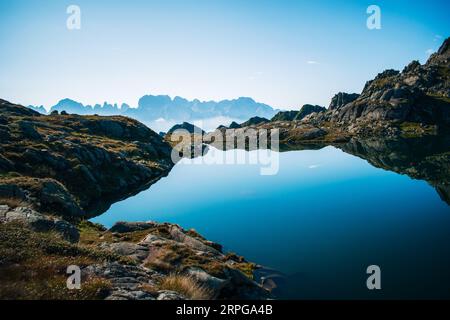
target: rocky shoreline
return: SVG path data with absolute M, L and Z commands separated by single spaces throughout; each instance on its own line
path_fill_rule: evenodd
M 171 159 L 172 148 L 158 135 L 137 121 L 123 117 L 78 116 L 64 113 L 45 116 L 21 106 L 0 100 L 0 237 L 0 297 L 6 299 L 69 299 L 74 298 L 101 299 L 265 299 L 271 297 L 269 292 L 253 280 L 255 265 L 236 255 L 223 253 L 221 246 L 205 239 L 193 230 L 185 230 L 174 224 L 150 222 L 134 223 L 118 223 L 109 230 L 84 220 L 104 212 L 111 204 L 147 188 L 169 172 L 174 164 Z M 84 285 L 78 294 L 65 288 L 66 269 L 70 265 L 81 266 Z M 17 242 L 29 244 L 25 249 Z
M 150 222 L 118 223 L 108 230 L 87 220 L 106 211 L 111 204 L 144 190 L 169 173 L 174 165 L 172 150 L 177 150 L 176 133 L 172 132 L 162 137 L 136 120 L 121 116 L 73 115 L 65 112 L 43 115 L 22 106 L 0 99 L 0 299 L 270 299 L 274 283 L 257 283 L 253 278 L 257 265 L 231 253 L 223 253 L 220 245 L 207 240 L 193 230 L 186 230 L 175 224 Z M 340 93 L 333 98 L 328 109 L 307 104 L 300 111 L 281 112 L 271 120 L 255 117 L 241 124 L 234 123 L 229 128 L 221 126 L 215 132 L 196 134 L 188 122 L 182 125 L 190 139 L 188 157 L 198 156 L 207 150 L 206 143 L 221 149 L 236 148 L 234 137 L 230 146 L 227 134 L 251 136 L 260 129 L 279 131 L 279 151 L 321 148 L 329 144 L 368 160 L 374 165 L 429 181 L 436 188 L 443 199 L 449 203 L 449 166 L 448 139 L 443 138 L 436 151 L 420 150 L 425 136 L 443 136 L 450 126 L 450 39 L 435 53 L 424 66 L 414 61 L 401 72 L 388 70 L 368 82 L 360 95 Z M 77 265 L 82 269 L 83 285 L 81 290 L 67 290 L 66 285 L 66 270 L 69 265 Z M 411 139 L 399 146 L 395 142 L 406 138 Z M 415 158 L 411 163 L 409 153 Z
M 129 300 L 236 299 L 267 299 L 272 297 L 269 291 L 253 280 L 253 272 L 259 267 L 232 253 L 224 253 L 220 245 L 205 239 L 194 230 L 185 230 L 177 224 L 149 222 L 118 222 L 109 230 L 100 225 L 83 220 L 75 224 L 53 217 L 46 216 L 26 207 L 11 208 L 7 205 L 0 205 L 0 250 L 1 254 L 0 267 L 0 298 L 5 299 L 68 299 L 77 298 L 81 295 L 88 299 Z M 80 292 L 71 291 L 64 287 L 66 277 L 65 270 L 70 265 L 75 265 L 81 268 L 82 279 Z M 13 244 L 17 241 L 26 241 L 31 247 L 25 248 Z M 59 279 L 55 289 L 51 286 L 55 279 Z M 30 234 L 31 242 L 22 238 Z M 19 272 L 23 272 L 18 279 L 13 276 Z

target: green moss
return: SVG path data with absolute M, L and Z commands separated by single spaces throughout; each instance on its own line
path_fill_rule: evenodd
M 448 97 L 437 95 L 429 95 L 431 96 L 435 99 L 439 101 L 439 102 L 450 103 L 450 98 Z
M 245 258 L 234 253 L 228 253 L 225 257 L 225 261 L 229 260 L 233 260 L 235 262 L 233 265 L 234 268 L 239 270 L 245 274 L 245 275 L 253 280 L 254 272 L 256 269 L 256 264 L 249 262 L 246 261 Z
M 157 233 L 154 229 L 150 229 L 131 232 L 121 233 L 113 233 L 108 230 L 100 224 L 93 223 L 89 221 L 85 220 L 80 222 L 77 226 L 80 233 L 80 238 L 79 243 L 83 245 L 92 246 L 94 247 L 102 243 L 127 242 L 137 243 L 144 239 L 149 233 Z
M 10 178 L 21 177 L 21 174 L 16 172 L 3 172 L 5 173 L 0 173 L 0 178 L 7 178 L 5 179 Z
M 410 122 L 402 122 L 399 126 L 400 131 L 401 129 L 401 136 L 405 138 L 409 138 L 420 137 L 427 134 L 432 134 L 436 132 L 436 130 L 435 126 L 431 126 L 421 125 L 420 123 Z

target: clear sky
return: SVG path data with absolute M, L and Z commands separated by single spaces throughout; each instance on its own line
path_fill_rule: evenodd
M 387 68 L 401 69 L 414 58 L 424 62 L 431 51 L 436 51 L 444 38 L 450 36 L 450 2 L 433 0 L 419 1 L 305 1 L 179 0 L 144 1 L 46 0 L 0 0 L 0 97 L 17 103 L 50 106 L 63 98 L 72 98 L 86 104 L 107 102 L 127 103 L 134 106 L 143 94 L 167 94 L 191 99 L 214 100 L 247 96 L 279 108 L 294 109 L 306 103 L 328 105 L 332 95 L 340 91 L 360 92 L 366 81 Z M 366 27 L 367 7 L 376 3 L 381 9 L 381 30 L 370 30 Z M 81 10 L 81 29 L 69 31 L 66 26 L 67 6 L 77 4 Z

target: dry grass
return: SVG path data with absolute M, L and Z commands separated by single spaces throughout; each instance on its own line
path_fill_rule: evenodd
M 13 209 L 18 207 L 29 206 L 29 204 L 25 201 L 21 199 L 15 198 L 0 198 L 0 205 L 6 205 Z
M 185 296 L 186 298 L 194 300 L 207 300 L 211 299 L 213 295 L 211 291 L 207 288 L 199 284 L 192 276 L 188 276 L 179 274 L 171 274 L 166 277 L 161 281 L 160 285 L 160 289 L 174 291 L 179 293 Z
M 183 244 L 175 243 L 169 243 L 167 244 L 163 244 L 156 248 L 154 253 L 149 257 L 145 263 L 146 267 L 152 268 L 165 273 L 181 272 L 190 267 L 200 267 L 208 273 L 216 277 L 224 277 L 224 265 L 221 261 L 217 261 L 215 258 L 207 255 L 198 255 L 196 251 Z
M 121 233 L 113 233 L 108 230 L 103 226 L 86 220 L 82 220 L 77 226 L 80 233 L 80 238 L 79 242 L 81 245 L 96 246 L 100 244 L 105 242 L 109 243 L 120 242 L 128 242 L 137 243 L 142 240 L 150 233 L 148 229 L 131 232 Z
M 106 253 L 86 248 L 65 241 L 57 233 L 38 233 L 19 223 L 0 224 L 0 299 L 99 299 L 104 298 L 110 287 L 108 280 L 99 278 L 90 278 L 83 280 L 82 290 L 68 290 L 66 286 L 66 268 L 70 265 L 77 265 L 81 267 L 116 258 Z
M 139 285 L 139 289 L 145 292 L 149 293 L 154 296 L 156 296 L 158 295 L 158 291 L 159 289 L 156 285 L 148 283 L 144 283 Z

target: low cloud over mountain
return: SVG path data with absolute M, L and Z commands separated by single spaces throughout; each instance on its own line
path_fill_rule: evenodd
M 105 102 L 103 105 L 97 104 L 93 106 L 84 104 L 70 99 L 64 99 L 58 102 L 55 106 L 51 107 L 50 112 L 55 111 L 84 115 L 88 114 L 111 115 L 125 115 L 143 121 L 153 121 L 162 118 L 168 120 L 198 120 L 221 116 L 230 118 L 245 119 L 255 116 L 270 118 L 278 111 L 268 105 L 256 102 L 252 98 L 242 97 L 233 100 L 211 101 L 200 101 L 197 99 L 190 101 L 186 99 L 179 97 L 172 98 L 166 95 L 146 95 L 139 99 L 137 108 L 132 108 L 126 104 L 122 104 L 120 107 L 116 104 L 109 104 Z M 31 106 L 29 107 L 42 113 L 44 108 Z

